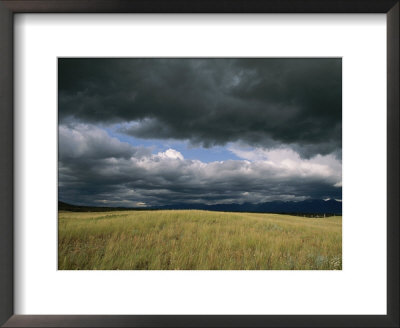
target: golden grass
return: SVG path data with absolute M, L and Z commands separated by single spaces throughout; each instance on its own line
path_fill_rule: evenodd
M 62 270 L 117 270 L 199 270 L 319 270 L 342 269 L 342 217 L 332 217 L 319 219 L 273 214 L 239 213 L 217 212 L 194 210 L 162 210 L 158 211 L 78 212 L 59 212 L 58 268 Z

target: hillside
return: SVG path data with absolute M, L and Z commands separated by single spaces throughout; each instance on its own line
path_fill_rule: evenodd
M 317 219 L 275 214 L 217 212 L 193 210 L 160 210 L 156 211 L 84 212 L 60 212 L 59 217 L 59 238 L 58 269 L 64 270 L 246 270 L 340 270 L 342 266 L 342 218 L 338 216 L 324 219 Z

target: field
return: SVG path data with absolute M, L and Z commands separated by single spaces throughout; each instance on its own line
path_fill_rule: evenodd
M 58 257 L 58 269 L 63 270 L 190 270 L 342 270 L 342 218 L 338 216 L 318 219 L 285 215 L 202 211 L 198 210 L 162 210 L 156 211 L 73 212 L 59 211 Z

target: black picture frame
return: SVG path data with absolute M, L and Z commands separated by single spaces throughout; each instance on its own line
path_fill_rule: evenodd
M 194 327 L 203 326 L 264 327 L 399 327 L 399 27 L 399 0 L 57 0 L 0 0 L 0 195 L 0 323 L 6 327 L 140 327 L 161 326 Z M 297 315 L 285 316 L 279 315 L 257 316 L 201 315 L 152 315 L 148 316 L 132 315 L 14 315 L 13 279 L 14 275 L 13 264 L 13 189 L 14 178 L 13 113 L 13 16 L 17 13 L 385 13 L 387 17 L 387 315 Z

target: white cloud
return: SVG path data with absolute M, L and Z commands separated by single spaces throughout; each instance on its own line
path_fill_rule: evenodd
M 160 152 L 156 155 L 159 157 L 163 159 L 175 159 L 184 160 L 184 158 L 182 154 L 180 152 L 170 148 L 164 152 Z
M 270 167 L 280 171 L 280 175 L 285 176 L 291 176 L 308 177 L 313 176 L 328 177 L 336 177 L 341 180 L 342 165 L 340 161 L 332 154 L 326 155 L 317 155 L 309 159 L 301 158 L 299 154 L 293 150 L 289 148 L 266 149 L 258 148 L 252 149 L 248 148 L 246 149 L 233 145 L 228 149 L 239 157 L 250 161 L 264 167 L 270 166 Z M 336 182 L 335 186 L 342 186 L 339 185 Z

